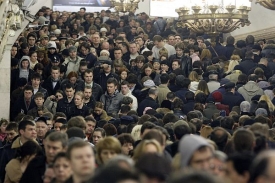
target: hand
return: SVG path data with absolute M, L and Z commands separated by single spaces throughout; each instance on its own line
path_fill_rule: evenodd
M 55 100 L 56 99 L 54 95 L 50 95 L 52 96 L 49 96 L 51 100 Z

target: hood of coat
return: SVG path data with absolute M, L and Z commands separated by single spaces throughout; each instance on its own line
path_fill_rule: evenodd
M 19 70 L 23 69 L 22 68 L 22 62 L 23 60 L 27 60 L 29 64 L 28 67 L 29 70 L 30 66 L 30 57 L 28 56 L 24 56 L 20 59 L 19 66 Z
M 275 44 L 268 44 L 266 45 L 265 45 L 263 49 L 265 50 L 266 49 L 275 49 Z
M 248 83 L 244 85 L 243 88 L 246 92 L 248 95 L 253 95 L 251 96 L 255 95 L 255 92 L 256 94 L 259 90 L 260 89 L 256 82 L 250 81 L 248 82 L 246 82 Z

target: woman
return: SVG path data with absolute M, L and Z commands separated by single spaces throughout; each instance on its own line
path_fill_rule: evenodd
M 5 119 L 2 118 L 0 121 L 0 144 L 2 144 L 2 141 L 3 143 L 6 137 L 6 128 L 9 122 Z
M 97 163 L 100 165 L 103 165 L 107 163 L 108 161 L 109 160 L 115 157 L 119 154 L 121 154 L 121 145 L 118 139 L 114 137 L 110 136 L 101 140 L 97 143 L 96 150 L 97 153 L 96 156 Z
M 104 129 L 102 128 L 96 128 L 93 132 L 92 139 L 92 143 L 96 146 L 99 141 L 106 137 L 106 133 Z
M 66 153 L 62 152 L 59 152 L 55 157 L 53 161 L 53 169 L 55 176 L 55 178 L 50 182 L 53 183 L 65 183 L 70 177 L 72 173 L 71 167 L 68 159 L 67 158 Z
M 149 63 L 153 64 L 153 52 L 149 50 L 150 51 L 145 51 L 144 50 L 143 55 L 145 59 L 145 63 Z
M 202 68 L 205 73 L 207 67 L 210 65 L 212 65 L 212 61 L 211 58 L 212 60 L 212 55 L 209 49 L 203 49 L 200 56 L 202 61 L 202 66 L 203 64 Z
M 96 17 L 95 19 L 95 23 L 94 24 L 97 28 L 97 30 L 100 30 L 101 26 L 101 22 L 102 24 L 101 19 L 100 17 Z
M 268 106 L 269 110 L 272 114 L 274 114 L 275 108 L 275 107 L 270 99 L 267 95 L 262 95 L 259 100 L 259 101 L 263 101 L 262 100 L 266 102 Z
M 49 64 L 48 54 L 47 56 L 47 51 L 45 50 L 38 50 L 37 53 L 37 59 L 39 63 L 43 64 L 44 68 L 45 67 Z
M 189 78 L 191 82 L 189 90 L 193 92 L 194 93 L 197 91 L 199 83 L 199 76 L 197 72 L 196 71 L 192 71 L 189 75 L 188 79 Z
M 161 146 L 159 142 L 153 139 L 154 140 L 145 140 L 141 141 L 135 149 L 134 152 L 133 159 L 136 163 L 138 161 L 141 156 L 147 153 L 155 153 L 162 154 L 163 152 Z
M 153 68 L 152 64 L 148 63 L 147 63 L 145 64 L 144 64 L 141 70 L 141 76 L 140 74 L 139 79 L 143 78 L 144 76 L 148 76 L 153 80 L 156 85 L 159 85 L 160 83 L 160 75 L 156 73 L 153 69 Z
M 120 80 L 119 83 L 121 83 L 126 80 L 127 76 L 128 76 L 129 70 L 125 67 L 124 67 L 120 69 L 119 72 L 119 76 Z
M 61 84 L 61 89 L 65 92 L 66 85 L 70 83 L 73 85 L 76 92 L 79 91 L 83 91 L 84 85 L 84 81 L 79 79 L 76 78 L 78 78 L 78 74 L 74 71 L 72 71 L 67 75 L 67 79 L 64 79 Z
M 110 119 L 108 115 L 107 114 L 107 113 L 104 109 L 104 104 L 101 102 L 96 102 L 93 115 L 96 121 L 102 120 L 106 120 L 108 121 Z
M 30 59 L 30 69 L 32 69 L 32 71 L 37 63 L 38 63 L 37 58 L 37 52 L 33 51 L 30 51 L 29 55 Z
M 207 97 L 210 93 L 208 87 L 208 86 L 205 80 L 202 80 L 200 81 L 199 82 L 197 90 L 197 93 L 196 91 L 195 95 L 200 92 L 203 92 Z
M 15 158 L 10 161 L 6 166 L 6 167 L 5 183 L 17 183 L 19 182 L 29 163 L 36 155 L 42 153 L 41 148 L 36 142 L 32 141 L 27 141 L 19 148 L 15 156 Z
M 56 110 L 57 104 L 60 99 L 63 99 L 64 95 L 64 92 L 61 90 L 57 90 L 56 94 L 54 95 L 49 96 L 44 103 L 44 107 L 46 107 L 49 111 L 50 112 L 53 114 L 56 114 Z
M 230 60 L 229 63 L 228 69 L 226 73 L 226 74 L 230 74 L 234 69 L 236 65 L 239 65 L 239 63 L 241 60 L 240 56 L 238 55 L 232 55 Z
M 84 92 L 79 91 L 77 93 L 76 91 L 74 98 L 74 102 L 75 106 L 71 109 L 71 113 L 70 118 L 76 116 L 80 116 L 85 117 L 90 115 L 91 109 L 88 107 L 84 105 L 84 97 L 85 97 L 83 93 Z
M 160 64 L 160 60 L 156 59 L 154 59 L 153 62 L 153 67 L 154 71 L 158 74 L 160 73 L 160 68 L 161 68 Z

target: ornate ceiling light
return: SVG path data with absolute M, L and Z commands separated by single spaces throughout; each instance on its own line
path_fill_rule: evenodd
M 114 8 L 116 11 L 117 12 L 124 12 L 122 13 L 131 12 L 135 12 L 136 9 L 138 9 L 138 3 L 141 1 L 139 0 L 110 0 L 111 6 L 110 8 Z M 143 1 L 145 0 L 141 0 Z
M 271 10 L 275 10 L 275 0 L 257 0 L 256 3 L 258 3 L 264 7 Z
M 248 19 L 248 12 L 251 11 L 251 4 L 250 0 L 187 0 L 186 5 L 176 10 L 179 16 L 179 21 L 177 25 L 180 27 L 184 27 L 186 26 L 193 32 L 203 34 L 203 33 L 207 34 L 212 38 L 216 36 L 221 33 L 228 33 L 233 31 L 240 27 L 244 27 L 246 25 L 250 25 L 250 21 Z

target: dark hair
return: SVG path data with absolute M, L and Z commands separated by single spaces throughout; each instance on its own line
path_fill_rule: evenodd
M 171 178 L 170 183 L 180 183 L 184 182 L 189 183 L 217 183 L 221 181 L 217 181 L 215 177 L 205 172 L 201 171 L 200 171 L 191 170 L 187 172 L 189 173 L 181 173 Z
M 165 144 L 162 134 L 159 130 L 155 129 L 153 129 L 151 130 L 144 135 L 143 140 L 153 140 L 151 139 L 157 140 L 160 144 L 161 145 L 163 146 Z
M 172 104 L 173 108 L 174 109 L 178 109 L 182 110 L 184 105 L 182 100 L 179 98 L 175 98 L 175 99 Z
M 245 54 L 245 58 L 251 59 L 254 55 L 252 51 L 247 51 Z
M 160 78 L 161 84 L 167 84 L 169 80 L 169 75 L 166 73 L 162 73 L 164 74 L 161 74 Z
M 74 85 L 70 83 L 67 83 L 65 89 L 72 89 L 70 88 L 74 89 Z
M 206 102 L 207 97 L 206 94 L 201 92 L 202 93 L 198 93 L 195 97 L 195 102 L 198 103 L 205 104 Z
M 238 81 L 241 82 L 246 83 L 248 79 L 247 75 L 245 74 L 240 74 L 238 77 Z
M 190 100 L 194 100 L 195 95 L 194 94 L 193 92 L 189 91 L 185 93 L 185 97 L 187 101 Z
M 65 148 L 67 146 L 68 142 L 68 137 L 66 133 L 62 133 L 58 131 L 57 131 L 50 133 L 46 138 L 47 141 L 56 142 L 61 142 L 63 148 Z
M 254 155 L 252 153 L 246 152 L 244 153 L 235 153 L 228 156 L 227 161 L 228 162 L 232 162 L 234 169 L 239 175 L 244 175 L 244 173 L 249 172 L 249 169 L 251 165 L 254 158 Z
M 142 125 L 140 134 L 141 133 L 142 135 L 146 129 L 153 129 L 156 125 L 153 123 L 148 121 L 146 123 L 145 121 Z
M 34 90 L 32 86 L 31 85 L 27 85 L 23 88 L 23 92 L 28 91 L 29 91 L 29 90 L 33 92 Z
M 125 143 L 130 143 L 134 145 L 134 141 L 135 142 L 133 138 L 130 134 L 124 133 L 123 133 L 118 136 L 117 137 L 117 138 L 120 142 L 122 147 Z
M 117 130 L 115 126 L 112 124 L 108 123 L 104 125 L 103 128 L 105 131 L 107 136 L 112 136 L 117 135 Z
M 29 156 L 30 156 L 42 153 L 42 149 L 41 148 L 36 142 L 32 141 L 28 141 L 24 143 L 16 152 L 15 158 L 19 158 L 20 162 L 25 158 Z
M 14 122 L 10 122 L 10 124 L 9 122 L 6 128 L 6 132 L 7 131 L 15 130 L 13 131 L 18 132 L 18 124 Z
M 225 117 L 221 120 L 221 126 L 222 128 L 232 130 L 233 124 L 234 126 L 234 121 L 232 117 L 227 116 Z
M 103 128 L 99 128 L 99 127 L 95 129 L 93 133 L 97 131 L 100 132 L 101 132 L 102 137 L 105 137 L 106 135 L 106 133 L 104 129 Z
M 243 129 L 238 129 L 234 134 L 233 138 L 233 142 L 235 147 L 235 150 L 238 152 L 243 152 L 248 151 L 252 152 L 254 147 L 255 139 L 254 133 L 249 130 Z
M 177 140 L 180 140 L 183 136 L 187 134 L 191 134 L 191 130 L 189 126 L 187 125 L 179 125 L 174 128 L 174 133 Z
M 252 81 L 257 82 L 258 78 L 259 77 L 255 74 L 252 74 L 248 76 L 248 81 Z
M 107 84 L 114 84 L 116 87 L 118 84 L 118 83 L 117 79 L 113 78 L 110 78 L 107 80 Z
M 188 123 L 190 121 L 192 120 L 190 119 L 199 118 L 199 116 L 195 111 L 191 111 L 187 113 L 187 119 Z
M 87 146 L 91 148 L 92 149 L 89 143 L 82 140 L 77 140 L 73 142 L 68 146 L 68 148 L 66 154 L 67 158 L 69 159 L 71 158 L 71 154 L 72 150 L 79 148 L 82 148 Z
M 125 114 L 123 113 L 126 113 L 127 114 L 131 109 L 129 105 L 123 105 L 123 107 L 122 105 L 120 109 L 121 113 Z
M 164 115 L 163 119 L 163 123 L 166 124 L 170 122 L 173 122 L 174 123 L 179 120 L 179 117 L 172 113 L 168 113 Z
M 35 126 L 34 122 L 26 120 L 21 121 L 18 125 L 18 132 L 21 130 L 25 130 L 27 125 L 34 126 Z
M 138 79 L 136 75 L 132 73 L 131 73 L 127 76 L 126 81 L 128 81 L 130 83 L 135 83 L 135 85 L 138 81 Z
M 227 37 L 227 41 L 226 39 L 227 44 L 229 44 L 234 45 L 235 41 L 235 38 L 232 36 Z
M 68 160 L 68 159 L 65 152 L 59 152 L 55 157 L 52 163 L 53 164 L 55 164 L 56 161 L 62 158 L 64 158 Z

